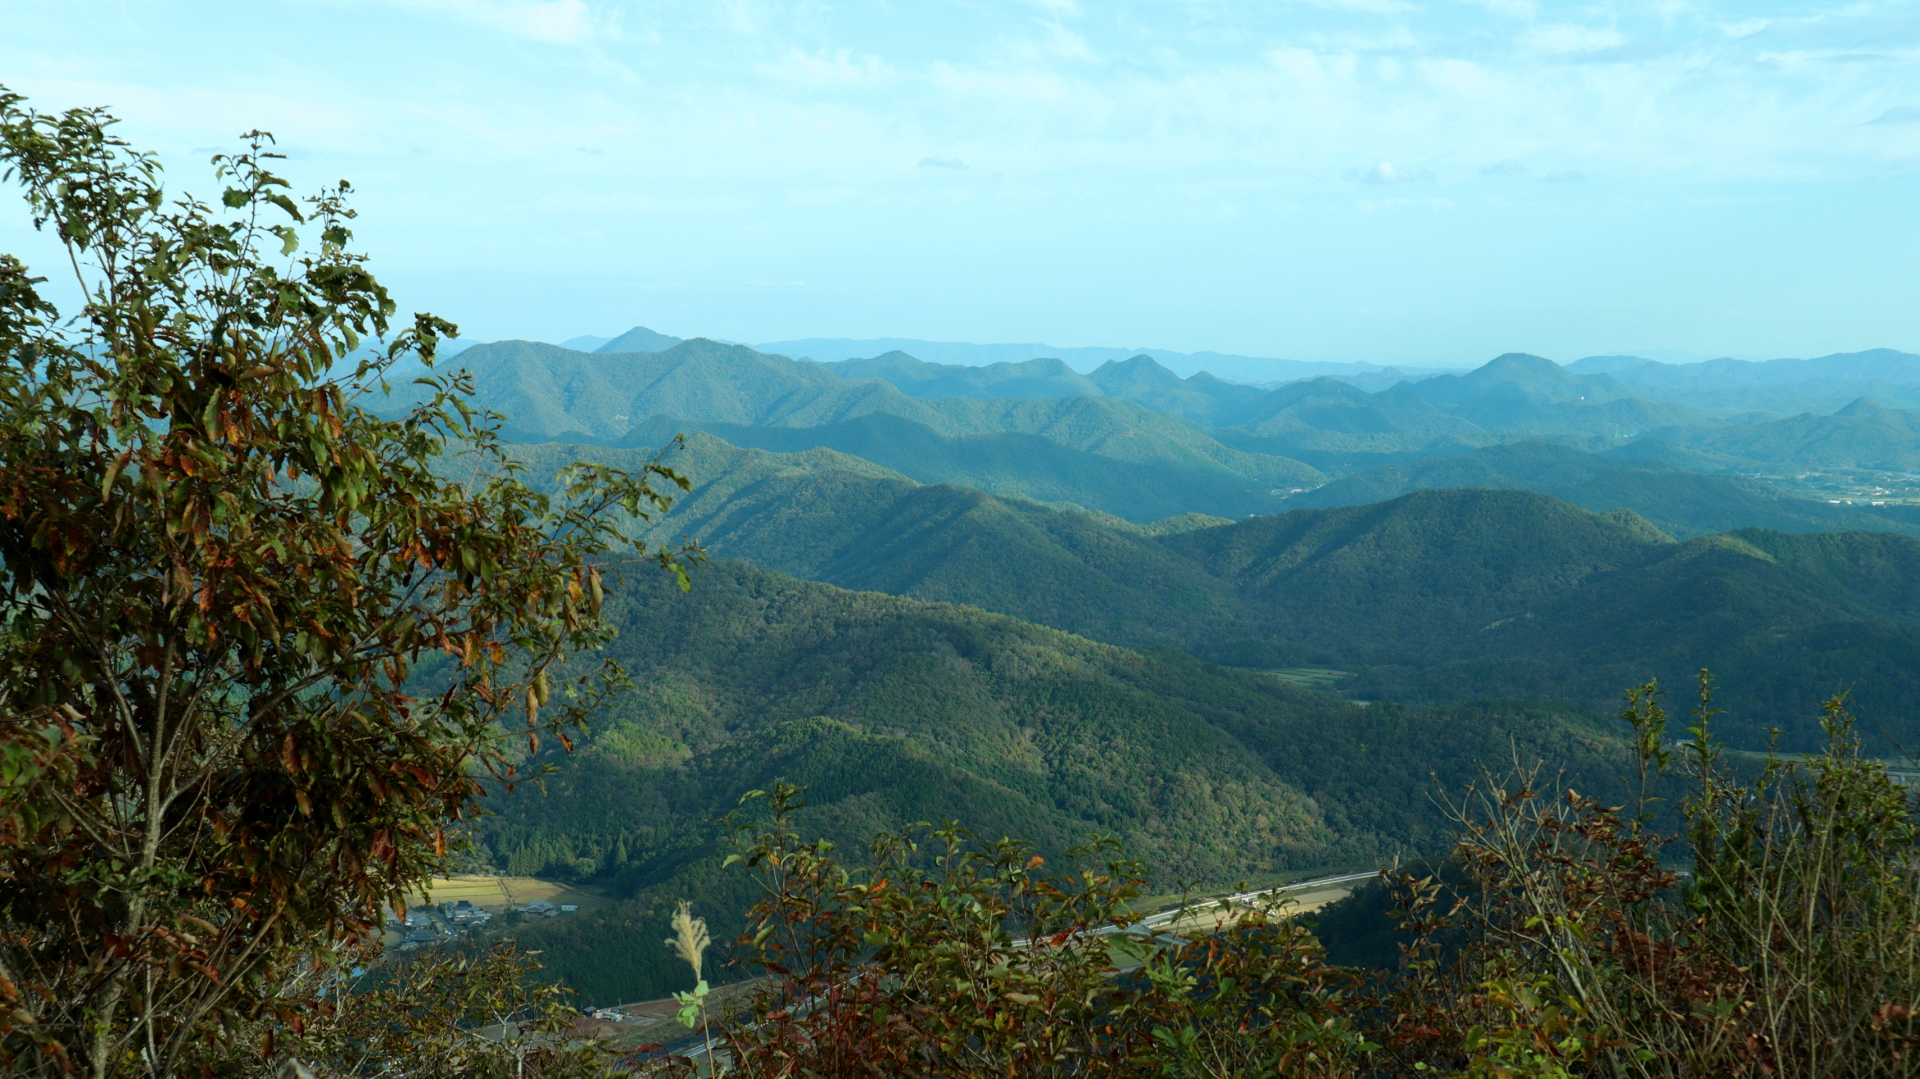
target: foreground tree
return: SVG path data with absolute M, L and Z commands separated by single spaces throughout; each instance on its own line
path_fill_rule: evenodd
M 1462 1076 L 1502 1079 L 1913 1076 L 1920 1067 L 1920 803 L 1879 761 L 1863 757 L 1842 701 L 1828 703 L 1826 751 L 1803 761 L 1769 756 L 1748 781 L 1736 780 L 1714 733 L 1706 672 L 1684 745 L 1671 743 L 1657 685 L 1630 691 L 1622 717 L 1632 729 L 1635 805 L 1613 807 L 1543 780 L 1537 764 L 1482 782 L 1451 805 L 1457 833 L 1451 884 L 1394 872 L 1404 950 L 1399 970 L 1361 986 L 1356 972 L 1329 967 L 1313 934 L 1284 908 L 1205 912 L 1145 932 L 1134 906 L 1146 889 L 1140 869 L 1100 845 L 1063 870 L 1049 867 L 1018 842 L 978 844 L 955 826 L 879 836 L 865 858 L 847 859 L 825 842 L 804 843 L 792 826 L 799 793 L 786 785 L 747 798 L 771 807 L 769 822 L 733 821 L 739 859 L 766 890 L 735 950 L 759 980 L 727 1008 L 719 1054 L 738 1076 Z M 1685 825 L 1686 857 L 1669 861 L 1680 840 L 1655 828 L 1664 819 Z M 666 1061 L 660 1075 L 693 1075 L 688 1063 Z
M 507 943 L 488 946 L 450 946 L 392 963 L 382 962 L 376 946 L 309 973 L 284 987 L 289 1004 L 282 1014 L 266 1016 L 249 1032 L 264 1049 L 259 1054 L 234 1052 L 228 1044 L 194 1049 L 183 1062 L 188 1073 L 246 1079 L 349 1079 L 376 1074 L 384 1079 L 442 1079 L 454 1076 L 481 1079 L 602 1079 L 645 1062 L 627 1061 L 585 1027 L 578 1012 L 565 1003 L 566 990 L 538 979 L 539 964 Z
M 1680 747 L 1666 742 L 1667 719 L 1654 684 L 1629 692 L 1623 717 L 1634 729 L 1642 792 L 1635 807 L 1613 807 L 1542 783 L 1537 766 L 1482 783 L 1454 805 L 1457 862 L 1473 885 L 1450 911 L 1433 902 L 1441 892 L 1434 881 L 1402 881 L 1417 938 L 1380 1014 L 1393 1017 L 1382 1034 L 1392 1072 L 1504 1076 L 1618 1075 L 1665 1079 L 1732 1076 L 1860 1077 L 1914 1075 L 1920 1063 L 1920 805 L 1880 761 L 1864 757 L 1842 700 L 1827 703 L 1825 751 L 1803 761 L 1769 755 L 1753 779 L 1736 780 L 1713 733 L 1710 682 L 1702 671 L 1699 704 Z M 1651 794 L 1664 774 L 1685 791 L 1678 808 L 1685 825 L 1685 871 L 1661 858 L 1681 837 L 1656 831 Z M 1472 942 L 1444 963 L 1436 931 L 1452 925 Z
M 0 254 L 0 962 L 0 1063 L 12 1074 L 169 1075 L 191 1047 L 254 1028 L 263 1009 L 285 1008 L 293 966 L 364 941 L 445 856 L 447 824 L 472 816 L 485 779 L 517 780 L 502 732 L 560 737 L 622 679 L 617 667 L 569 662 L 607 639 L 599 605 L 609 558 L 627 546 L 610 521 L 665 510 L 664 485 L 686 482 L 657 464 L 635 474 L 584 465 L 567 472 L 552 500 L 522 484 L 460 378 L 430 380 L 431 400 L 399 419 L 381 419 L 362 407 L 395 363 L 412 356 L 429 365 L 453 326 L 427 315 L 393 326 L 394 305 L 350 244 L 346 183 L 297 203 L 271 171 L 270 137 L 254 132 L 244 152 L 213 159 L 223 190 L 217 206 L 164 195 L 158 162 L 111 135 L 112 118 L 95 109 L 41 116 L 0 87 L 0 160 L 24 190 L 36 224 L 63 242 L 84 303 L 63 317 L 19 259 Z M 639 552 L 685 577 L 682 551 Z M 428 700 L 408 691 L 425 679 L 436 689 Z
M 980 843 L 955 825 L 879 835 L 863 859 L 848 860 L 825 841 L 803 843 L 793 825 L 801 792 L 785 784 L 746 796 L 750 804 L 766 799 L 770 820 L 731 820 L 739 860 L 765 891 L 736 947 L 747 968 L 763 976 L 725 1025 L 724 1053 L 734 1074 L 749 1077 L 825 1076 L 1336 1077 L 1362 1074 L 1371 1045 L 1354 1023 L 1353 973 L 1324 965 L 1318 942 L 1282 903 L 1191 907 L 1158 931 L 1143 928 L 1133 907 L 1145 892 L 1144 870 L 1103 839 L 1068 854 L 1069 864 L 1052 868 L 1023 841 Z

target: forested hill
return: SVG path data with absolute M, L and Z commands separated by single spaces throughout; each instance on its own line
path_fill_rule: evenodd
M 782 455 L 734 447 L 709 436 L 695 435 L 668 461 L 698 480 L 671 515 L 644 533 L 654 543 L 694 536 L 719 557 L 746 559 L 762 567 L 850 588 L 974 605 L 1114 644 L 1190 647 L 1196 641 L 1251 633 L 1231 591 L 1200 568 L 1155 541 L 1169 530 L 1225 524 L 1223 518 L 1178 517 L 1155 529 L 1116 518 L 995 496 L 953 485 L 923 486 L 864 460 L 824 449 Z M 534 475 L 548 475 L 578 455 L 632 468 L 647 459 L 647 452 L 560 446 L 518 447 Z
M 1266 388 L 1225 382 L 1203 371 L 1182 379 L 1146 355 L 1111 361 L 1085 375 L 1046 357 L 978 368 L 926 363 L 899 352 L 827 365 L 697 338 L 652 351 L 582 351 L 513 340 L 475 346 L 449 362 L 474 372 L 478 404 L 506 415 L 506 437 L 531 443 L 556 439 L 611 445 L 657 444 L 678 430 L 709 430 L 737 444 L 787 451 L 826 447 L 862 455 L 924 482 L 953 482 L 1050 501 L 1069 500 L 1143 521 L 1155 513 L 1123 506 L 1124 471 L 1155 474 L 1142 505 L 1232 516 L 1277 512 L 1289 495 L 1372 466 L 1406 464 L 1529 439 L 1667 459 L 1666 464 L 1700 472 L 1771 474 L 1783 467 L 1909 473 L 1920 469 L 1920 416 L 1861 396 L 1830 414 L 1705 413 L 1662 398 L 1644 380 L 1646 365 L 1579 369 L 1527 354 L 1505 354 L 1470 372 L 1412 379 L 1370 392 L 1329 376 Z M 1910 377 L 1920 358 L 1894 356 L 1861 369 Z M 382 408 L 397 409 L 426 390 L 405 384 Z M 1805 524 L 1782 520 L 1744 520 L 1738 526 Z M 676 341 L 645 331 L 649 346 Z
M 1839 505 L 1785 495 L 1776 489 L 1741 476 L 1712 475 L 1625 455 L 1587 453 L 1556 443 L 1525 441 L 1480 449 L 1470 453 L 1371 468 L 1288 499 L 1288 507 L 1315 508 L 1378 502 L 1421 489 L 1475 487 L 1535 491 L 1599 512 L 1615 508 L 1629 508 L 1678 538 L 1752 527 L 1798 532 L 1854 530 L 1920 531 L 1907 521 L 1889 517 L 1869 506 Z
M 705 432 L 734 445 L 790 453 L 826 448 L 865 459 L 923 483 L 962 484 L 988 493 L 1048 502 L 1069 502 L 1141 523 L 1196 512 L 1236 518 L 1284 509 L 1288 495 L 1311 487 L 1322 477 L 1305 471 L 1273 476 L 1259 458 L 1246 474 L 1205 459 L 1197 460 L 1143 434 L 1099 450 L 1071 446 L 1046 435 L 1017 431 L 948 436 L 902 417 L 878 413 L 809 428 L 756 427 L 732 424 L 660 422 L 637 438 L 661 444 L 678 431 Z M 1136 462 L 1110 455 L 1113 449 L 1148 453 L 1152 459 Z
M 612 446 L 660 445 L 680 431 L 711 429 L 740 444 L 787 450 L 827 447 L 855 452 L 926 481 L 956 482 L 1048 500 L 1067 499 L 1137 517 L 1143 511 L 1127 504 L 1128 476 L 1152 475 L 1142 486 L 1149 518 L 1188 511 L 1243 515 L 1277 510 L 1288 494 L 1326 479 L 1319 471 L 1282 456 L 1230 447 L 1189 423 L 1125 399 L 1099 396 L 926 400 L 906 395 L 884 380 L 835 378 L 819 366 L 696 338 L 661 352 L 589 354 L 532 342 L 503 342 L 470 348 L 457 362 L 475 373 L 476 403 L 506 415 L 505 437 L 531 443 L 559 440 Z M 408 383 L 380 406 L 391 413 L 430 391 Z
M 1446 829 L 1430 793 L 1466 783 L 1481 760 L 1504 759 L 1514 747 L 1568 769 L 1584 791 L 1616 790 L 1625 758 L 1614 726 L 1564 706 L 1501 703 L 1434 709 L 1352 705 L 1258 672 L 1210 666 L 1173 651 L 1133 652 L 971 608 L 851 592 L 721 560 L 703 567 L 690 594 L 643 570 L 613 589 L 607 607 L 620 633 L 609 649 L 634 675 L 638 688 L 618 700 L 574 751 L 543 757 L 561 769 L 545 785 L 494 798 L 482 835 L 495 864 L 515 872 L 589 880 L 624 900 L 610 912 L 520 929 L 521 945 L 544 949 L 543 964 L 599 1002 L 659 994 L 679 977 L 659 945 L 671 899 L 698 894 L 721 940 L 735 927 L 724 918 L 747 907 L 743 876 L 720 871 L 714 819 L 734 808 L 740 794 L 782 778 L 808 788 L 807 825 L 853 851 L 872 831 L 914 820 L 962 819 L 985 837 L 1029 836 L 1049 855 L 1095 831 L 1118 838 L 1149 863 L 1162 887 L 1222 885 L 1283 870 L 1371 864 L 1375 858 L 1442 846 Z
M 1745 746 L 1764 745 L 1767 729 L 1779 726 L 1795 749 L 1817 740 L 1820 700 L 1849 690 L 1871 719 L 1865 730 L 1912 742 L 1920 727 L 1907 703 L 1920 688 L 1920 612 L 1900 598 L 1920 576 L 1920 541 L 1897 535 L 1854 532 L 1801 535 L 1754 529 L 1676 540 L 1630 510 L 1595 513 L 1548 496 L 1505 489 L 1420 490 L 1382 503 L 1297 511 L 1230 523 L 1188 517 L 1165 529 L 948 486 L 924 486 L 861 460 L 825 451 L 772 455 L 697 437 L 680 460 L 694 475 L 711 477 L 649 534 L 656 541 L 694 535 L 718 554 L 845 587 L 976 606 L 1127 647 L 1169 645 L 1210 660 L 1260 667 L 1317 667 L 1352 673 L 1338 687 L 1351 697 L 1441 702 L 1488 696 L 1563 698 L 1605 708 L 1623 686 L 1653 679 L 1684 686 L 1703 665 L 1721 673 L 1729 708 L 1724 729 Z M 632 465 L 641 452 L 553 446 L 523 448 L 538 473 L 578 453 Z

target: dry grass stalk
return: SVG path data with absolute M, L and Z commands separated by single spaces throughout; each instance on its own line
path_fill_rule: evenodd
M 675 935 L 666 941 L 677 956 L 689 964 L 697 983 L 702 977 L 703 955 L 710 943 L 710 937 L 704 919 L 691 917 L 689 901 L 681 900 L 670 922 Z

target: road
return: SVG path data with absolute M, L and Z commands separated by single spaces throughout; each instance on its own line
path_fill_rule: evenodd
M 1367 871 L 1300 881 L 1265 889 L 1244 892 L 1194 901 L 1182 908 L 1176 908 L 1151 915 L 1135 924 L 1140 928 L 1150 929 L 1171 923 L 1179 918 L 1183 912 L 1190 913 L 1225 903 L 1250 906 L 1262 900 L 1276 900 L 1287 893 L 1306 892 L 1378 877 L 1378 871 Z M 1117 931 L 1117 927 L 1106 931 Z
M 1184 906 L 1158 912 L 1137 921 L 1127 927 L 1109 926 L 1093 931 L 1102 936 L 1124 932 L 1131 933 L 1154 930 L 1174 923 L 1184 915 L 1189 916 L 1224 904 L 1252 906 L 1261 901 L 1276 901 L 1289 893 L 1308 892 L 1378 877 L 1378 870 L 1317 878 L 1221 896 L 1206 897 L 1190 901 Z M 1016 947 L 1026 947 L 1031 941 L 1020 939 L 1013 942 Z
M 1171 925 L 1184 915 L 1188 916 L 1226 904 L 1252 907 L 1265 902 L 1275 902 L 1291 893 L 1308 892 L 1376 878 L 1378 870 L 1309 879 L 1272 887 L 1206 898 L 1190 902 L 1184 906 L 1158 912 L 1126 927 L 1112 925 L 1093 931 L 1102 936 L 1120 933 L 1150 932 Z M 699 1059 L 705 1055 L 706 1045 L 704 1037 L 695 1031 L 662 1047 L 663 1052 Z M 717 1035 L 714 1044 L 715 1056 L 725 1062 L 725 1051 Z M 1012 941 L 1013 947 L 1026 947 L 1032 942 L 1026 939 Z

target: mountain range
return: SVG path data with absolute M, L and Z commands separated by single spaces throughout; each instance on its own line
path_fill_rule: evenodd
M 1616 491 L 1656 511 L 1700 497 L 1690 537 L 1679 539 L 1626 505 L 1595 512 L 1534 491 L 1480 487 L 1418 488 L 1383 501 L 1298 510 L 1237 521 L 1191 514 L 1146 527 L 1109 515 L 994 496 L 960 485 L 925 485 L 856 457 L 822 450 L 775 455 L 696 435 L 666 460 L 701 480 L 675 511 L 644 534 L 657 543 L 691 535 L 718 555 L 842 587 L 968 605 L 1129 648 L 1169 647 L 1224 664 L 1263 668 L 1317 668 L 1351 672 L 1337 687 L 1348 697 L 1443 703 L 1489 696 L 1563 699 L 1604 710 L 1624 687 L 1655 679 L 1682 686 L 1703 666 L 1721 672 L 1731 710 L 1724 730 L 1742 746 L 1760 748 L 1775 727 L 1794 749 L 1817 743 L 1819 702 L 1847 690 L 1878 726 L 1874 744 L 1906 744 L 1920 732 L 1904 701 L 1920 684 L 1905 665 L 1920 652 L 1909 588 L 1920 587 L 1920 540 L 1886 531 L 1816 532 L 1825 523 L 1852 523 L 1834 506 L 1835 521 L 1795 519 L 1787 499 L 1723 478 L 1591 463 L 1560 447 L 1533 446 L 1550 464 L 1611 478 Z M 540 445 L 521 449 L 533 475 L 578 456 L 632 466 L 652 452 Z M 1700 525 L 1744 523 L 1755 506 L 1798 532 L 1744 526 L 1709 533 Z M 1598 483 L 1586 485 L 1597 506 L 1609 500 Z
M 1749 360 L 1726 358 L 1688 362 L 1663 361 L 1664 354 L 1587 356 L 1566 365 L 1577 374 L 1609 374 L 1656 399 L 1713 412 L 1767 412 L 1790 415 L 1810 409 L 1827 413 L 1863 396 L 1901 409 L 1920 407 L 1920 356 L 1884 348 L 1805 359 Z M 761 343 L 759 351 L 827 362 L 859 361 L 897 352 L 942 366 L 975 367 L 1022 363 L 1037 358 L 1054 359 L 1073 372 L 1090 372 L 1108 361 L 1147 356 L 1182 378 L 1205 372 L 1227 381 L 1267 386 L 1328 376 L 1373 391 L 1456 371 L 1449 367 L 1299 361 L 1208 352 L 1187 353 L 1151 348 L 1064 348 L 1041 344 L 978 344 L 897 338 L 853 339 L 809 338 Z M 661 351 L 683 341 L 640 326 L 614 338 L 586 336 L 570 339 L 563 346 L 584 351 L 623 352 Z
M 753 442 L 737 428 L 776 429 L 781 450 L 813 437 L 824 447 L 877 436 L 835 426 L 879 414 L 920 425 L 912 439 L 1014 434 L 1038 436 L 1071 449 L 1129 463 L 1196 470 L 1233 486 L 1230 495 L 1201 482 L 1187 511 L 1237 515 L 1273 511 L 1279 499 L 1333 476 L 1526 439 L 1550 439 L 1585 449 L 1612 450 L 1650 441 L 1695 455 L 1684 466 L 1700 471 L 1761 473 L 1786 467 L 1909 472 L 1920 466 L 1920 418 L 1865 398 L 1845 402 L 1830 413 L 1779 415 L 1704 410 L 1661 398 L 1633 380 L 1649 368 L 1613 363 L 1562 366 L 1539 357 L 1509 353 L 1464 374 L 1440 374 L 1370 392 L 1328 376 L 1266 388 L 1221 380 L 1204 371 L 1183 378 L 1145 355 L 1109 361 L 1084 374 L 1053 358 L 975 366 L 931 363 L 900 352 L 835 363 L 814 363 L 700 339 L 677 342 L 640 327 L 590 353 L 530 342 L 500 342 L 472 347 L 456 360 L 477 375 L 480 403 L 509 416 L 509 436 L 526 442 L 560 438 L 622 445 L 658 440 L 662 425 L 701 430 L 731 424 L 730 441 Z M 1792 362 L 1800 375 L 1832 366 L 1883 376 L 1920 366 L 1920 357 L 1889 353 Z M 977 469 L 949 463 L 951 477 L 976 483 Z M 655 350 L 608 351 L 635 337 Z M 997 490 L 1015 491 L 1019 481 L 1003 477 Z M 885 438 L 909 434 L 895 423 Z
M 697 538 L 711 554 L 686 594 L 634 569 L 609 589 L 610 647 L 637 685 L 599 716 L 572 755 L 549 748 L 530 764 L 555 766 L 545 786 L 500 793 L 472 835 L 492 867 L 572 881 L 616 900 L 598 913 L 520 928 L 521 942 L 593 1002 L 659 995 L 683 977 L 658 946 L 675 900 L 692 897 L 724 940 L 750 899 L 740 875 L 724 872 L 716 819 L 778 778 L 807 787 L 806 828 L 850 850 L 874 831 L 915 820 L 962 819 L 985 837 L 1026 836 L 1050 859 L 1090 831 L 1119 837 L 1165 883 L 1205 886 L 1440 852 L 1448 824 L 1431 797 L 1515 756 L 1543 760 L 1586 793 L 1622 790 L 1623 731 L 1604 716 L 1624 688 L 1658 678 L 1677 712 L 1701 667 L 1720 680 L 1718 731 L 1739 748 L 1810 748 L 1826 696 L 1847 692 L 1872 752 L 1891 753 L 1920 737 L 1920 510 L 1891 499 L 1810 498 L 1790 480 L 1822 470 L 1898 475 L 1920 460 L 1917 415 L 1865 398 L 1784 415 L 1713 396 L 1742 379 L 1768 393 L 1818 377 L 1820 365 L 1738 367 L 1711 392 L 1666 391 L 1639 358 L 1594 358 L 1567 367 L 1519 353 L 1476 368 L 1370 385 L 1347 375 L 1254 386 L 1136 352 L 1097 358 L 1013 354 L 960 365 L 900 348 L 813 358 L 638 329 L 585 350 L 526 342 L 482 344 L 459 356 L 535 484 L 580 458 L 631 468 L 659 458 L 692 482 L 664 520 L 628 523 L 649 543 Z M 1907 357 L 1829 358 L 1861 378 L 1898 379 Z M 403 386 L 382 408 L 402 408 L 423 391 Z
M 1660 363 L 1634 356 L 1601 356 L 1584 358 L 1569 365 L 1569 370 L 1585 373 L 1605 373 L 1652 396 L 1701 409 L 1796 414 L 1806 410 L 1828 412 L 1863 397 L 1902 408 L 1920 408 L 1920 357 L 1887 348 L 1808 359 L 1781 359 L 1766 361 L 1722 359 L 1686 364 Z

